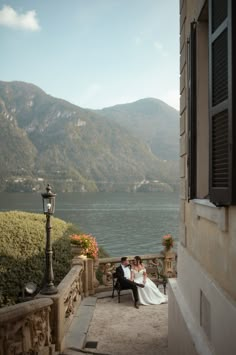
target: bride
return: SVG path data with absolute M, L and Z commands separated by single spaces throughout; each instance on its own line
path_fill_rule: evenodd
M 167 297 L 163 294 L 162 294 L 154 283 L 147 277 L 147 273 L 145 268 L 140 257 L 139 256 L 135 256 L 133 266 L 132 264 L 131 273 L 131 280 L 137 283 L 142 283 L 146 286 L 143 288 L 138 287 L 139 302 L 143 305 L 158 304 L 166 303 L 167 301 Z

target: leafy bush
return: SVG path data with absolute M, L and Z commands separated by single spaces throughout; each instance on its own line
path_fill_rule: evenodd
M 0 307 L 7 305 L 16 303 L 24 285 L 30 281 L 34 282 L 40 287 L 44 276 L 45 260 L 45 215 L 15 211 L 10 212 L 0 212 L 0 303 Z M 58 284 L 69 271 L 71 263 L 71 255 L 69 235 L 80 232 L 76 227 L 59 219 L 52 217 L 51 221 L 52 227 L 51 234 L 53 250 L 53 265 L 55 280 L 55 284 Z

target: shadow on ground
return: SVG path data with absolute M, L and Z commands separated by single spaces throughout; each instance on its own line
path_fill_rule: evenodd
M 136 310 L 133 305 L 132 294 L 129 293 L 122 296 L 120 305 L 116 297 L 113 299 L 109 297 L 97 299 L 96 306 L 94 310 L 93 317 L 88 330 L 86 341 L 97 342 L 97 348 L 89 350 L 95 354 L 126 355 L 134 354 L 139 355 L 166 355 L 168 352 L 168 304 L 143 306 Z

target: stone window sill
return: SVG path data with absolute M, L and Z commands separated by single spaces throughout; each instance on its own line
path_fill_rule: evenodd
M 203 218 L 208 220 L 214 223 L 216 223 L 221 231 L 226 232 L 228 228 L 228 209 L 225 207 L 217 207 L 210 202 L 209 200 L 205 199 L 193 199 L 192 201 L 195 206 L 197 219 L 198 218 Z

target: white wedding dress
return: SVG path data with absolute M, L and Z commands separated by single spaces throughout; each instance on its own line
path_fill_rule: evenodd
M 138 287 L 137 286 L 138 291 L 139 299 L 140 304 L 144 305 L 148 305 L 153 304 L 153 305 L 165 303 L 167 302 L 167 296 L 166 296 L 162 293 L 160 291 L 154 283 L 155 282 L 151 281 L 147 276 L 145 286 L 144 288 Z M 143 274 L 146 272 L 146 268 L 139 271 L 132 269 L 131 272 L 133 273 L 134 277 L 134 282 L 138 283 L 143 284 L 143 280 L 144 278 Z

